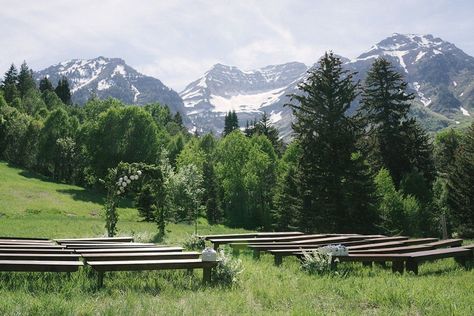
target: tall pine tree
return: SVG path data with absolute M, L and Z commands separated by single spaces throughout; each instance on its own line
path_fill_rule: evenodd
M 367 128 L 368 134 L 367 142 L 370 161 L 375 170 L 379 170 L 384 167 L 388 169 L 394 181 L 396 186 L 398 186 L 404 174 L 411 170 L 410 159 L 406 146 L 407 129 L 414 123 L 408 119 L 408 114 L 410 107 L 409 101 L 413 99 L 413 95 L 406 92 L 407 84 L 403 79 L 402 75 L 395 71 L 390 62 L 383 58 L 379 58 L 373 64 L 367 75 L 363 89 L 362 100 L 358 113 Z
M 36 84 L 33 78 L 33 73 L 32 71 L 24 61 L 20 67 L 20 71 L 18 77 L 18 90 L 21 97 L 25 96 L 28 90 L 36 88 Z
M 44 77 L 40 80 L 39 85 L 40 92 L 51 91 L 53 92 L 54 90 L 53 86 L 51 82 L 47 77 Z
M 66 77 L 63 76 L 58 82 L 56 89 L 55 87 L 55 92 L 64 104 L 70 105 L 71 103 L 71 94 L 68 81 Z
M 474 237 L 474 122 L 467 131 L 460 145 L 455 158 L 454 165 L 448 175 L 448 196 L 447 200 L 450 207 L 457 231 L 462 235 L 468 237 Z
M 234 109 L 233 111 L 229 111 L 225 116 L 224 121 L 224 128 L 223 135 L 226 136 L 232 132 L 233 131 L 239 128 L 238 118 L 236 113 Z
M 356 146 L 357 132 L 353 118 L 346 116 L 346 112 L 357 95 L 356 91 L 358 84 L 353 82 L 353 73 L 343 70 L 341 60 L 332 53 L 327 54 L 320 60 L 318 69 L 310 71 L 308 79 L 299 86 L 300 93 L 291 97 L 298 102 L 288 105 L 292 108 L 295 119 L 293 127 L 302 152 L 299 163 L 298 178 L 303 203 L 302 208 L 300 226 L 304 231 L 356 231 L 368 228 L 354 227 L 351 223 L 351 218 L 371 211 L 373 203 L 372 190 L 360 190 L 355 183 L 364 183 L 362 187 L 367 187 L 372 180 L 366 171 L 366 166 L 361 162 L 362 156 L 353 157 L 357 150 Z M 360 199 L 356 204 L 354 198 Z
M 9 69 L 5 74 L 4 79 L 1 86 L 5 100 L 8 104 L 12 105 L 14 99 L 20 96 L 18 90 L 17 86 L 18 84 L 18 73 L 16 68 L 14 64 L 11 64 L 10 68 Z

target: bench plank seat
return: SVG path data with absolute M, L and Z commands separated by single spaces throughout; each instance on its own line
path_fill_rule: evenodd
M 69 253 L 60 254 L 28 253 L 0 253 L 0 260 L 35 260 L 58 261 L 70 261 L 79 260 L 80 256 L 76 254 L 67 254 Z
M 97 249 L 75 249 L 75 252 L 78 253 L 84 254 L 91 253 L 116 253 L 139 252 L 172 252 L 181 251 L 184 249 L 181 247 L 148 247 L 144 248 L 119 248 Z
M 133 242 L 135 238 L 131 237 L 101 237 L 97 238 L 83 238 L 63 239 L 54 239 L 54 241 L 60 244 L 64 242 Z
M 58 261 L 36 260 L 0 260 L 0 271 L 28 272 L 72 272 L 77 271 L 79 267 L 84 264 L 80 261 Z
M 59 248 L 39 248 L 41 249 L 35 248 L 0 248 L 0 253 L 31 253 L 58 254 L 67 254 L 73 253 L 75 252 L 71 249 Z
M 461 264 L 466 267 L 467 260 L 472 258 L 473 254 L 471 250 L 461 247 L 454 247 L 450 248 L 446 248 L 430 250 L 410 253 L 404 254 L 410 257 L 408 259 L 406 262 L 406 270 L 418 274 L 418 266 L 420 262 L 434 260 L 446 258 L 455 258 L 457 262 Z
M 93 249 L 97 249 L 122 248 L 139 248 L 152 247 L 156 245 L 152 243 L 102 243 L 94 244 L 88 243 L 84 243 L 82 244 L 63 244 L 66 248 L 71 249 L 85 249 L 89 248 Z
M 279 237 L 290 236 L 303 235 L 303 233 L 301 232 L 268 232 L 266 233 L 253 233 L 231 234 L 224 234 L 208 235 L 202 236 L 205 240 L 216 239 L 222 239 L 243 238 L 249 238 L 270 237 Z
M 123 260 L 127 261 L 134 260 L 157 260 L 180 259 L 198 259 L 202 253 L 199 252 L 144 252 L 140 253 L 116 253 L 82 254 L 82 257 L 87 261 L 119 261 Z
M 31 244 L 0 244 L 0 248 L 7 248 L 26 249 L 64 249 L 65 247 L 66 246 L 58 245 L 38 244 L 39 245 Z
M 433 246 L 423 245 L 412 245 L 410 246 L 404 246 L 389 248 L 374 249 L 358 250 L 352 250 L 351 249 L 350 254 L 355 254 L 368 253 L 366 254 L 375 253 L 381 254 L 394 253 L 407 253 L 417 251 L 421 251 L 434 249 L 434 247 Z
M 428 245 L 436 247 L 434 248 L 449 247 L 458 247 L 462 245 L 463 241 L 462 239 L 447 239 L 443 240 L 435 241 L 428 243 L 426 244 Z
M 190 270 L 195 269 L 203 269 L 203 283 L 209 283 L 211 280 L 211 272 L 212 268 L 216 267 L 219 261 L 203 261 L 200 259 L 176 259 L 172 260 L 143 260 L 121 261 L 88 261 L 87 264 L 99 273 L 98 278 L 98 286 L 99 288 L 103 286 L 104 273 L 110 271 L 137 271 L 150 270 L 181 269 L 186 269 Z

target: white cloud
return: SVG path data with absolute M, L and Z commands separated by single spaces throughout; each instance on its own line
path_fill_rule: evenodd
M 157 1 L 151 0 L 82 0 L 70 1 L 54 0 L 42 1 L 32 0 L 12 1 L 8 0 L 3 2 L 0 11 L 0 71 L 5 71 L 11 62 L 19 64 L 25 59 L 33 69 L 39 69 L 66 59 L 77 58 L 91 58 L 99 56 L 120 57 L 144 73 L 156 76 L 174 89 L 179 90 L 199 76 L 217 62 L 235 65 L 246 69 L 291 61 L 300 61 L 310 65 L 326 50 L 330 49 L 343 56 L 354 57 L 375 43 L 394 32 L 407 33 L 431 33 L 454 43 L 469 54 L 474 55 L 474 39 L 470 35 L 474 27 L 474 19 L 470 16 L 474 8 L 474 2 L 467 0 L 459 0 L 454 4 L 447 0 L 353 1 L 305 0 L 242 0 L 238 1 L 190 0 Z

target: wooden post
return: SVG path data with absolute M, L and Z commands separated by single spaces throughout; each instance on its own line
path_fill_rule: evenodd
M 398 272 L 401 274 L 404 272 L 404 262 L 402 261 L 393 261 L 392 264 L 392 271 L 393 273 Z
M 260 259 L 260 251 L 258 249 L 254 249 L 253 252 L 253 259 L 257 259 L 256 260 Z
M 103 287 L 104 277 L 105 272 L 98 272 L 98 288 L 102 288 Z
M 204 267 L 206 268 L 203 268 L 203 284 L 209 284 L 211 281 L 211 276 L 212 268 L 208 267 Z
M 409 271 L 413 272 L 416 276 L 418 273 L 418 262 L 412 259 L 408 259 L 406 263 L 406 270 Z
M 282 263 L 282 256 L 280 255 L 275 254 L 274 257 L 274 262 L 276 266 L 280 266 Z

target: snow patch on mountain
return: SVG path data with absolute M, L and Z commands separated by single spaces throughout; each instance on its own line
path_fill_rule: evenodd
M 426 98 L 424 94 L 420 90 L 420 84 L 417 82 L 413 82 L 413 87 L 417 93 L 419 97 L 421 102 L 422 102 L 425 107 L 427 107 L 431 104 L 432 100 L 430 98 Z
M 282 120 L 283 117 L 282 116 L 283 111 L 279 111 L 277 112 L 273 111 L 270 113 L 270 117 L 269 120 L 271 124 L 275 124 Z
M 221 96 L 215 95 L 211 95 L 210 102 L 214 106 L 214 112 L 226 112 L 234 110 L 237 112 L 257 112 L 258 114 L 260 108 L 272 103 L 276 101 L 280 97 L 284 94 L 285 87 L 279 89 L 271 90 L 266 92 L 251 94 L 243 94 L 235 95 L 228 97 Z

